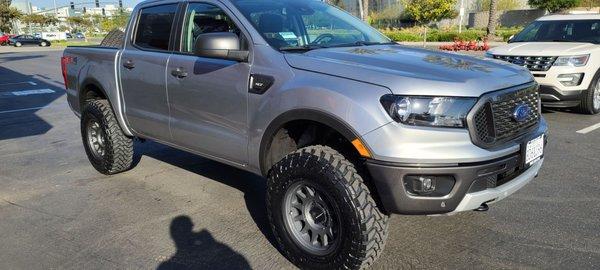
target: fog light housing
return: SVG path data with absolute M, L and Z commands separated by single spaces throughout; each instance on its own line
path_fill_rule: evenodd
M 582 82 L 584 75 L 583 73 L 575 73 L 571 74 L 562 74 L 558 76 L 558 81 L 560 81 L 563 85 L 568 87 L 571 86 L 579 86 Z
M 450 176 L 428 175 L 408 175 L 404 177 L 404 185 L 407 193 L 414 196 L 439 197 L 444 196 L 449 194 L 452 189 L 454 185 L 455 181 L 454 177 Z

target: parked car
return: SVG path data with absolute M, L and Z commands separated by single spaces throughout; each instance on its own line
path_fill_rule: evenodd
M 0 36 L 0 46 L 5 46 L 9 44 L 9 39 L 15 36 L 15 35 L 8 34 L 4 34 Z
M 45 39 L 39 38 L 37 38 L 31 35 L 20 35 L 9 39 L 9 44 L 10 44 L 16 47 L 19 47 L 27 45 L 34 45 L 46 47 L 47 46 L 51 46 L 51 42 Z
M 82 33 L 76 33 L 75 36 L 75 38 L 80 39 L 84 39 L 85 37 L 86 36 Z
M 69 106 L 81 120 L 81 133 L 85 151 L 94 168 L 104 174 L 116 174 L 133 168 L 134 138 L 153 140 L 266 177 L 266 206 L 270 223 L 280 250 L 292 262 L 301 268 L 332 269 L 356 269 L 370 266 L 382 253 L 387 235 L 389 214 L 426 215 L 454 214 L 474 210 L 482 211 L 520 189 L 535 178 L 543 163 L 547 126 L 539 106 L 538 86 L 527 69 L 506 63 L 398 45 L 360 20 L 322 1 L 306 0 L 228 0 L 204 2 L 158 0 L 142 2 L 135 7 L 122 42 L 107 42 L 117 47 L 67 47 L 61 61 Z M 305 27 L 306 21 L 328 26 L 314 31 Z
M 491 49 L 488 53 L 488 57 L 505 61 L 522 66 L 527 67 L 540 85 L 540 89 L 543 105 L 547 107 L 577 107 L 583 112 L 589 114 L 596 114 L 600 112 L 600 14 L 588 15 L 554 15 L 543 17 L 527 26 L 524 30 L 511 39 L 508 45 Z

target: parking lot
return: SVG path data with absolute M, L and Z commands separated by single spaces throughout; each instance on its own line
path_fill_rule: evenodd
M 249 173 L 152 142 L 136 142 L 136 167 L 131 171 L 113 176 L 105 176 L 96 172 L 87 160 L 81 141 L 78 118 L 68 108 L 60 67 L 61 50 L 32 48 L 16 51 L 11 48 L 0 48 L 0 269 L 168 269 L 175 262 L 193 269 L 290 269 L 294 267 L 276 250 L 264 208 L 265 180 Z M 492 206 L 487 213 L 470 212 L 447 217 L 392 216 L 386 250 L 375 269 L 449 268 L 488 269 L 521 268 L 600 269 L 600 127 L 600 116 L 587 116 L 568 111 L 545 111 L 550 128 L 544 167 L 536 180 L 509 198 Z

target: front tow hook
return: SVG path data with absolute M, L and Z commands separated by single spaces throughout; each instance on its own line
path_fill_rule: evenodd
M 485 203 L 481 204 L 477 209 L 473 210 L 479 212 L 484 212 L 489 210 L 489 205 L 488 207 L 487 203 Z

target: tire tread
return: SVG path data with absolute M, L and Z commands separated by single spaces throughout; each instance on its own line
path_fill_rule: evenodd
M 389 217 L 382 211 L 378 207 L 362 177 L 357 172 L 353 164 L 338 152 L 330 147 L 321 145 L 315 145 L 302 148 L 289 154 L 280 161 L 274 165 L 269 174 L 268 181 L 267 204 L 267 209 L 271 210 L 271 203 L 270 194 L 277 185 L 276 180 L 277 176 L 294 164 L 302 164 L 305 168 L 311 158 L 317 158 L 319 162 L 330 165 L 340 177 L 341 183 L 336 183 L 344 186 L 360 221 L 360 228 L 361 235 L 359 236 L 360 248 L 354 250 L 349 254 L 351 259 L 347 260 L 340 268 L 347 269 L 362 269 L 367 268 L 373 264 L 382 254 L 388 234 L 388 221 Z M 284 253 L 293 263 L 296 263 L 290 253 L 282 243 L 281 237 L 277 234 L 277 230 L 273 228 L 276 239 Z M 273 225 L 272 215 L 269 214 L 270 223 Z M 321 170 L 327 169 L 324 165 Z
M 132 167 L 134 150 L 133 145 L 133 139 L 124 134 L 116 118 L 108 101 L 106 100 L 90 100 L 84 106 L 84 113 L 89 113 L 103 116 L 100 120 L 105 128 L 108 143 L 106 156 L 102 166 L 98 166 L 92 160 L 92 163 L 99 172 L 109 175 L 119 173 L 128 170 Z M 82 116 L 82 136 L 84 136 L 84 118 Z M 84 143 L 87 143 L 85 137 L 83 137 Z M 88 153 L 89 158 L 92 159 L 94 158 Z

